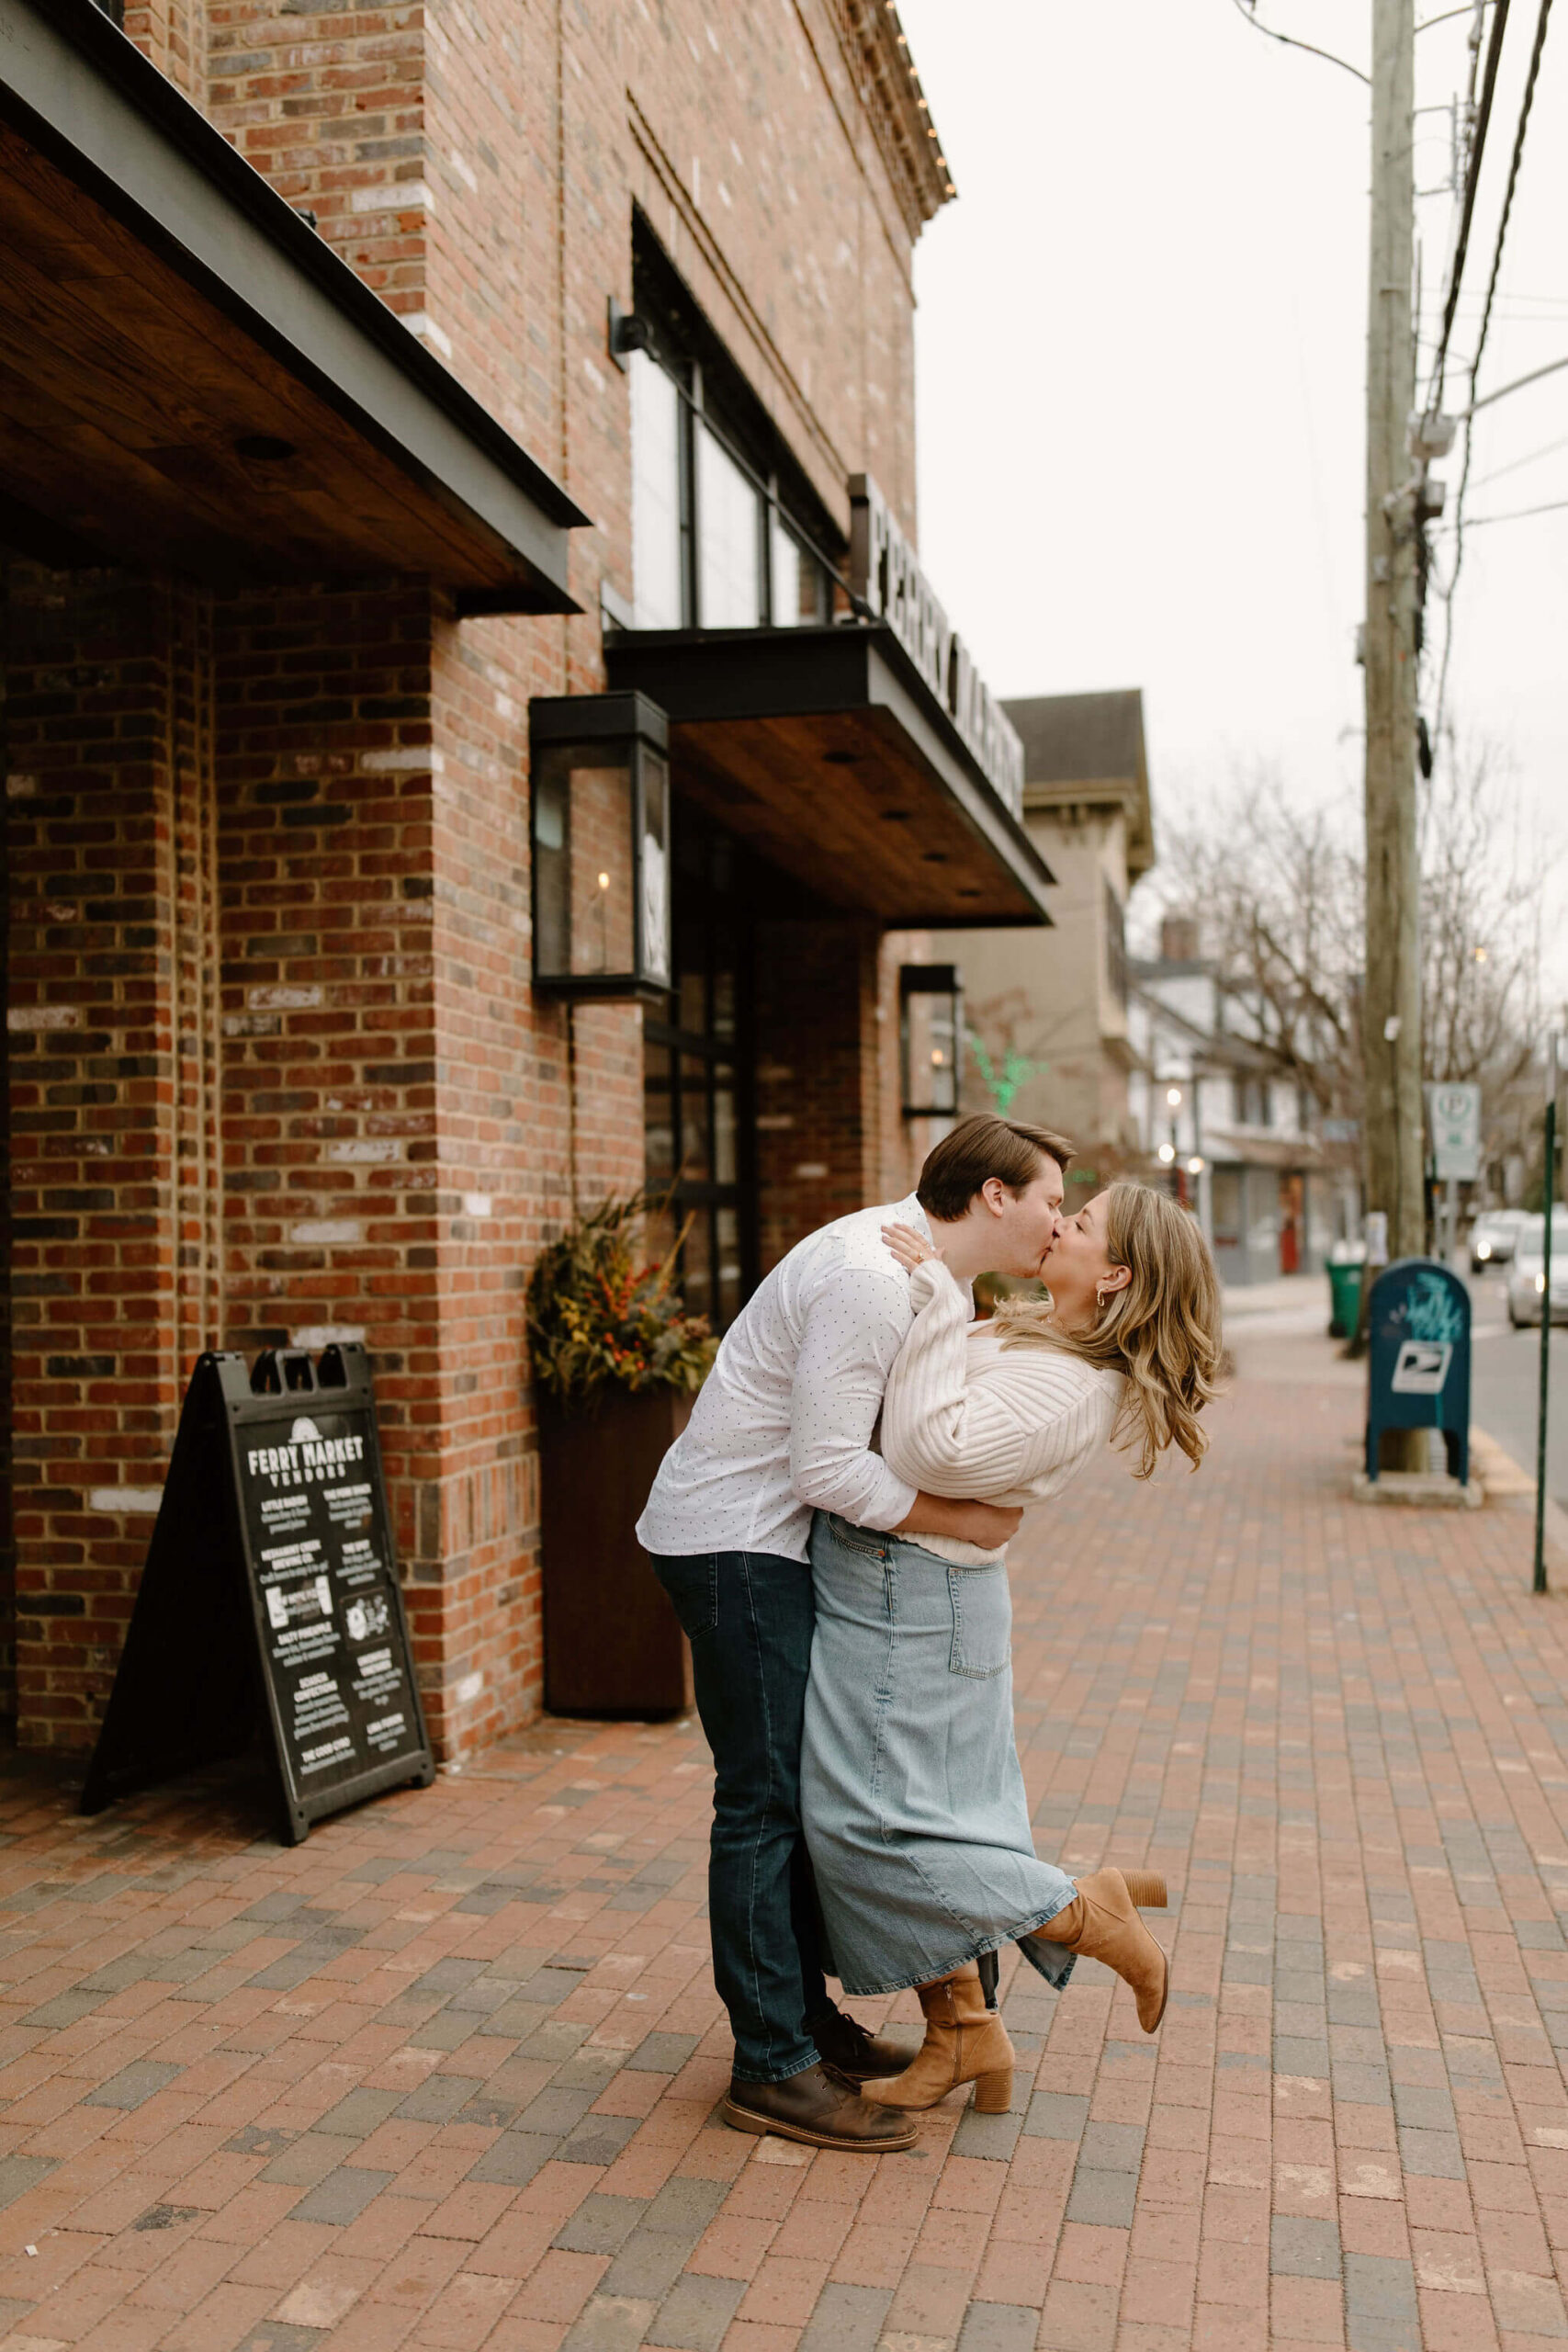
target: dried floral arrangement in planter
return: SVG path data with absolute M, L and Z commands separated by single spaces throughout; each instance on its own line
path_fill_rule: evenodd
M 664 1260 L 644 1263 L 638 1253 L 642 1220 L 667 1204 L 640 1193 L 605 1200 L 578 1218 L 562 1237 L 540 1253 L 527 1292 L 526 1326 L 536 1383 L 558 1406 L 573 1413 L 592 1411 L 607 1389 L 630 1393 L 669 1388 L 689 1394 L 700 1388 L 718 1347 L 705 1317 L 687 1314 L 672 1283 L 683 1229 Z

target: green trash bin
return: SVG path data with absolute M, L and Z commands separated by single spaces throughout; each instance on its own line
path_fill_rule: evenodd
M 1353 1337 L 1358 1325 L 1362 1268 L 1359 1262 L 1331 1262 L 1327 1268 L 1331 1295 L 1331 1315 L 1328 1331 L 1330 1337 L 1347 1339 Z

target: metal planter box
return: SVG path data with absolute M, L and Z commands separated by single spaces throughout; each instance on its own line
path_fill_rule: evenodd
M 542 1555 L 546 1708 L 559 1714 L 643 1718 L 675 1714 L 693 1705 L 690 1648 L 634 1531 L 660 1461 L 691 1416 L 692 1396 L 666 1389 L 604 1395 L 596 1412 L 569 1415 L 540 1400 Z

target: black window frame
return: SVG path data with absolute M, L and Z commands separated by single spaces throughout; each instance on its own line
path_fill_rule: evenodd
M 668 1055 L 671 1179 L 649 1176 L 650 1191 L 668 1201 L 671 1238 L 691 1216 L 705 1225 L 711 1286 L 708 1301 L 692 1300 L 686 1279 L 687 1243 L 677 1262 L 677 1281 L 694 1311 L 705 1311 L 717 1332 L 734 1318 L 721 1311 L 719 1217 L 726 1209 L 735 1212 L 739 1275 L 734 1312 L 739 1314 L 759 1279 L 759 1224 L 756 1178 L 754 996 L 745 852 L 734 838 L 678 797 L 672 827 L 674 984 L 664 1012 L 649 1004 L 643 1016 L 645 1111 L 648 1101 L 648 1048 Z M 681 1173 L 688 1060 L 704 1065 L 703 1125 L 707 1142 L 709 1174 L 700 1179 Z M 714 1174 L 716 1072 L 722 1068 L 728 1071 L 734 1120 L 734 1175 L 727 1183 Z M 702 942 L 704 1026 L 687 1029 L 680 1020 L 680 980 L 693 970 L 689 952 L 694 938 Z M 733 985 L 731 1034 L 721 1037 L 714 1026 L 715 974 L 728 970 Z M 720 961 L 726 941 L 733 945 L 732 962 Z
M 749 480 L 759 500 L 758 559 L 760 626 L 801 626 L 798 613 L 786 624 L 777 619 L 773 544 L 775 525 L 789 535 L 817 578 L 818 620 L 828 621 L 833 613 L 836 589 L 848 600 L 847 549 L 804 470 L 662 248 L 639 208 L 634 208 L 633 261 L 635 313 L 650 333 L 644 356 L 670 377 L 680 399 L 679 469 L 682 628 L 702 628 L 699 494 L 695 435 L 699 427 L 707 431 Z

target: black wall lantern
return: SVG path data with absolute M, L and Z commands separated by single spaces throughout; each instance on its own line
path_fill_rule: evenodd
M 949 965 L 905 965 L 900 967 L 900 1048 L 904 1117 L 953 1117 L 957 1114 L 964 1040 L 962 977 L 958 967 Z
M 534 987 L 547 995 L 609 1000 L 661 997 L 671 989 L 670 802 L 667 718 L 662 709 L 637 692 L 536 699 L 530 705 L 533 875 Z

